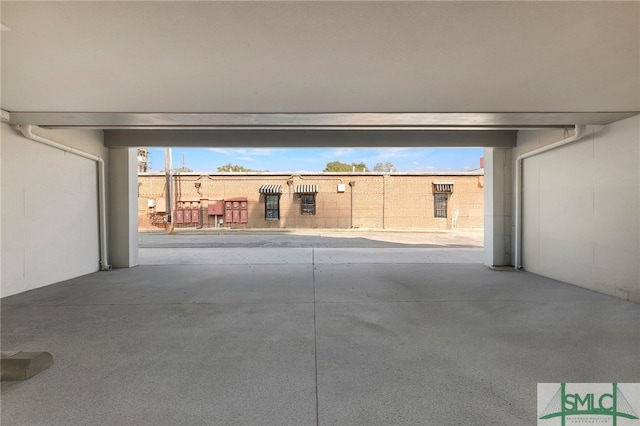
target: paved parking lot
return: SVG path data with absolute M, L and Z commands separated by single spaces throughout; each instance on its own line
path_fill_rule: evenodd
M 483 229 L 466 230 L 414 231 L 321 230 L 207 230 L 183 229 L 172 235 L 162 232 L 145 232 L 139 234 L 139 244 L 141 248 L 176 248 L 180 247 L 203 248 L 250 248 L 269 247 L 292 248 L 444 248 L 481 248 L 483 244 Z
M 235 231 L 183 232 L 173 235 L 154 233 L 143 233 L 139 235 L 140 255 L 140 265 L 186 264 L 217 264 L 222 265 L 247 264 L 376 263 L 482 263 L 482 231 L 403 232 L 350 230 L 342 231 L 322 231 L 306 230 L 293 232 L 281 231 Z

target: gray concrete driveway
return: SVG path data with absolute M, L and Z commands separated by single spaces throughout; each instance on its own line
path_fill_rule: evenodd
M 392 248 L 378 247 L 203 247 L 202 250 L 305 250 L 297 263 L 174 264 L 148 265 L 93 274 L 2 299 L 2 346 L 4 350 L 46 350 L 54 354 L 54 366 L 25 382 L 2 382 L 2 426 L 6 425 L 427 425 L 535 425 L 537 416 L 536 385 L 540 382 L 640 382 L 640 306 L 525 272 L 488 270 L 478 263 L 396 263 L 373 255 L 375 250 L 409 250 L 404 246 Z M 176 241 L 140 237 L 144 250 L 182 250 L 176 247 L 149 247 Z M 445 250 L 432 247 L 419 247 L 415 250 Z M 345 251 L 335 256 L 322 250 Z M 472 247 L 451 250 L 478 250 Z

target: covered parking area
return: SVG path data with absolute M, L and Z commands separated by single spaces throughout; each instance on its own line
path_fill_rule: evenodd
M 639 372 L 640 224 L 640 6 L 637 2 L 502 3 L 214 3 L 2 2 L 2 64 L 2 350 L 47 350 L 55 354 L 55 367 L 24 383 L 2 383 L 2 421 L 11 424 L 523 424 L 534 420 L 536 382 L 638 382 Z M 276 258 L 262 264 L 138 265 L 136 146 L 295 146 L 485 146 L 485 242 L 481 260 L 465 263 L 432 262 L 426 252 L 406 263 L 364 256 L 327 255 L 313 249 L 296 263 Z M 484 266 L 517 266 L 525 271 L 494 271 Z
M 630 381 L 638 377 L 638 305 L 527 272 L 489 270 L 481 265 L 482 249 L 475 246 L 446 248 L 352 237 L 315 237 L 315 241 L 284 239 L 252 232 L 211 243 L 211 235 L 174 236 L 175 240 L 144 238 L 140 254 L 142 266 L 92 274 L 3 299 L 2 347 L 19 349 L 46 348 L 55 355 L 55 365 L 26 382 L 2 382 L 3 424 L 225 424 L 350 425 L 533 424 L 536 417 L 536 383 L 562 380 L 583 382 Z M 196 248 L 179 247 L 183 242 Z

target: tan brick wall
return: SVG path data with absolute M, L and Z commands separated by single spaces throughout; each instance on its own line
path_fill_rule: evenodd
M 189 206 L 202 208 L 203 226 L 215 227 L 214 218 L 207 215 L 207 200 L 219 200 L 240 197 L 248 197 L 248 224 L 223 224 L 224 227 L 241 228 L 349 228 L 353 219 L 353 227 L 379 229 L 451 229 L 453 213 L 458 210 L 457 228 L 483 228 L 483 176 L 475 174 L 454 174 L 450 175 L 353 173 L 355 174 L 314 174 L 296 175 L 216 174 L 205 176 L 186 174 L 174 177 L 175 199 L 189 202 Z M 141 174 L 139 178 L 139 217 L 140 229 L 162 228 L 164 213 L 158 213 L 148 207 L 148 200 L 152 198 L 159 208 L 165 196 L 165 176 L 160 174 Z M 280 200 L 280 220 L 265 220 L 264 196 L 257 191 L 264 184 L 282 185 L 282 192 Z M 433 182 L 453 182 L 453 191 L 448 197 L 447 218 L 434 218 Z M 316 215 L 301 215 L 301 202 L 299 194 L 294 193 L 296 185 L 315 184 L 318 190 L 316 197 Z M 344 193 L 337 192 L 337 184 L 344 184 L 346 188 Z M 200 183 L 199 194 L 196 184 Z M 353 213 L 350 207 L 353 199 Z M 348 182 L 354 183 L 352 188 Z

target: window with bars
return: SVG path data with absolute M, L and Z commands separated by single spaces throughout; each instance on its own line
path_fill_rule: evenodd
M 265 220 L 279 220 L 279 203 L 280 195 L 265 195 Z
M 315 215 L 316 211 L 315 194 L 301 194 L 301 215 Z
M 448 193 L 434 193 L 434 218 L 447 218 L 447 209 Z

